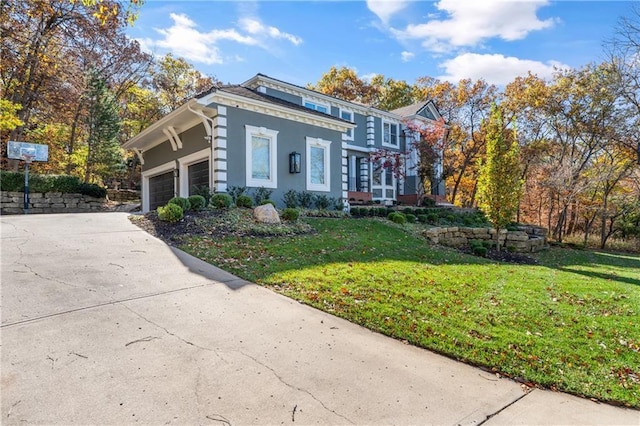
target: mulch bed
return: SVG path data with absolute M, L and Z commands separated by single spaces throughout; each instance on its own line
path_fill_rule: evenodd
M 161 221 L 158 217 L 157 212 L 153 211 L 140 216 L 135 216 L 131 218 L 132 223 L 136 225 L 150 234 L 162 240 L 170 245 L 175 245 L 180 243 L 181 238 L 187 235 L 212 235 L 211 232 L 203 227 L 198 219 L 204 219 L 216 213 L 210 211 L 204 212 L 189 212 L 178 222 L 171 222 Z

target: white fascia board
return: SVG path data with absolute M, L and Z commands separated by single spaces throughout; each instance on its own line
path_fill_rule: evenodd
M 354 129 L 357 126 L 353 123 L 348 123 L 331 116 L 323 117 L 319 115 L 274 104 L 240 96 L 228 92 L 218 91 L 198 100 L 202 104 L 217 103 L 228 106 L 236 107 L 247 110 L 259 112 L 272 116 L 314 125 L 335 130 L 343 133 L 350 129 Z
M 170 124 L 178 117 L 188 110 L 189 105 L 195 104 L 195 99 L 192 99 L 185 104 L 163 117 L 133 137 L 123 144 L 123 148 L 126 149 L 137 148 L 142 149 L 144 144 L 144 140 L 153 133 L 159 131 L 161 132 L 163 128 Z

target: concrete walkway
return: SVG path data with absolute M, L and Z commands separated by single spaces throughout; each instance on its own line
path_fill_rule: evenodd
M 130 223 L 125 213 L 6 216 L 0 218 L 2 242 L 1 424 L 173 424 L 206 425 L 269 424 L 435 424 L 439 425 L 562 424 L 640 424 L 640 413 L 561 394 L 538 390 L 527 392 L 519 384 L 383 336 L 298 303 L 240 279 L 171 248 Z

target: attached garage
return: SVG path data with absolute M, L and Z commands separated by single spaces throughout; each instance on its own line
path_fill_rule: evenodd
M 149 209 L 154 210 L 160 206 L 164 206 L 170 199 L 174 197 L 175 192 L 174 185 L 174 179 L 173 170 L 165 173 L 158 175 L 149 178 Z

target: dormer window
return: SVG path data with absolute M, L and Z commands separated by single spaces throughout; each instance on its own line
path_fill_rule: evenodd
M 330 112 L 330 107 L 327 105 L 321 104 L 313 101 L 307 100 L 303 100 L 303 103 L 304 107 L 320 112 L 327 114 L 331 113 Z

